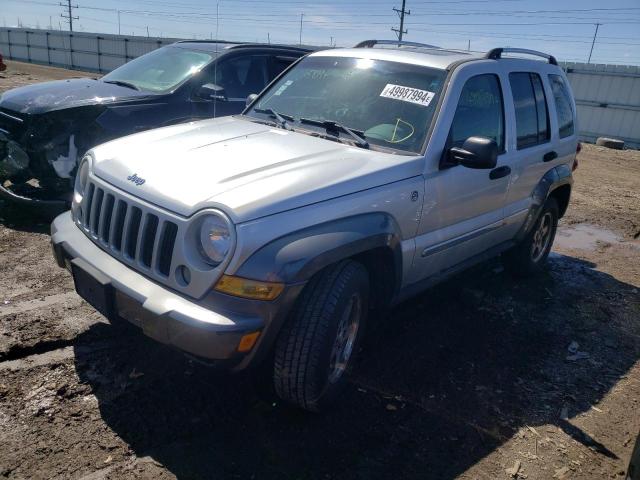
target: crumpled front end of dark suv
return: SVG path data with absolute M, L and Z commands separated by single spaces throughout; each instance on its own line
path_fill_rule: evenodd
M 12 201 L 50 209 L 54 211 L 66 208 L 70 200 L 73 180 L 81 155 L 102 137 L 101 129 L 95 120 L 103 110 L 103 106 L 86 107 L 80 108 L 58 110 L 35 115 L 24 114 L 0 108 L 0 195 Z

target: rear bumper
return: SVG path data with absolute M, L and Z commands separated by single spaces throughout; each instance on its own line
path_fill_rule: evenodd
M 57 264 L 74 271 L 77 292 L 83 288 L 77 283 L 88 275 L 109 292 L 110 307 L 104 311 L 97 305 L 93 305 L 111 320 L 125 319 L 142 329 L 147 336 L 200 358 L 218 363 L 225 367 L 238 370 L 264 357 L 274 338 L 274 332 L 284 315 L 287 306 L 299 290 L 293 287 L 279 303 L 247 301 L 226 298 L 217 305 L 210 297 L 197 301 L 178 294 L 154 282 L 118 261 L 97 246 L 79 230 L 68 212 L 57 217 L 53 222 L 51 240 Z M 243 335 L 257 331 L 261 332 L 257 345 L 249 353 L 240 353 L 236 350 Z M 240 306 L 245 313 L 239 313 L 227 307 Z

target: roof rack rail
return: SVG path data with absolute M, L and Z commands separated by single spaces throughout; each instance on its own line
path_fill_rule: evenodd
M 557 61 L 555 57 L 551 55 L 541 52 L 534 50 L 525 49 L 519 48 L 510 48 L 496 48 L 492 49 L 486 53 L 485 58 L 490 59 L 501 59 L 503 53 L 517 53 L 536 56 L 542 57 L 548 60 L 549 63 L 553 65 L 557 65 Z
M 376 45 L 388 45 L 407 46 L 429 48 L 435 49 L 439 49 L 440 47 L 432 45 L 415 42 L 411 42 L 394 40 L 377 40 L 373 39 L 371 40 L 366 40 L 358 43 L 354 48 L 372 48 Z
M 228 44 L 232 44 L 234 45 L 238 43 L 238 42 L 227 41 L 223 40 L 216 40 L 204 39 L 200 40 L 196 39 L 193 39 L 189 40 L 180 40 L 174 43 L 211 43 Z

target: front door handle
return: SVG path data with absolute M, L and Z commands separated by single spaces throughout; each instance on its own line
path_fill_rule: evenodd
M 511 170 L 509 166 L 501 166 L 491 170 L 489 177 L 492 180 L 501 178 L 506 176 L 510 174 Z
M 554 151 L 550 151 L 543 156 L 543 160 L 544 162 L 548 162 L 558 158 L 558 154 Z

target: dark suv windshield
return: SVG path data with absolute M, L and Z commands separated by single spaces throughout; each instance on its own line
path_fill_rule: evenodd
M 167 46 L 153 51 L 129 62 L 116 69 L 102 78 L 103 81 L 130 85 L 134 88 L 141 90 L 149 90 L 155 92 L 166 92 L 171 90 L 189 77 L 198 72 L 212 60 L 213 55 L 206 52 L 190 50 L 184 48 Z
M 445 71 L 425 67 L 387 61 L 338 57 L 312 56 L 303 60 L 276 83 L 255 103 L 247 114 L 257 118 L 265 118 L 268 111 L 274 111 L 293 122 L 295 127 L 301 118 L 324 122 L 335 122 L 363 135 L 368 143 L 406 152 L 420 152 L 441 91 L 445 75 Z M 309 122 L 303 122 L 302 127 L 309 128 Z M 351 139 L 341 131 L 340 136 Z

